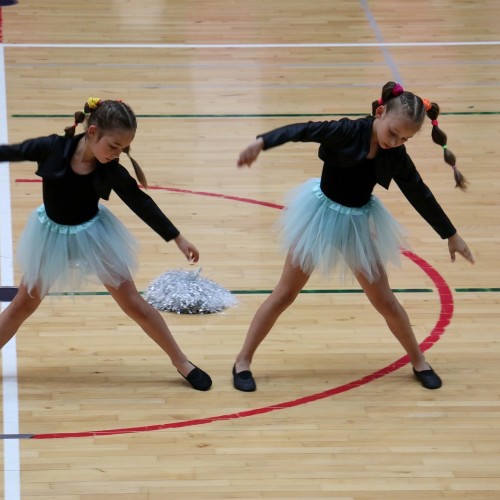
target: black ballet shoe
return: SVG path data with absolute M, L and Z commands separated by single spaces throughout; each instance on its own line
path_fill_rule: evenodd
M 419 381 L 424 388 L 431 389 L 439 389 L 442 385 L 442 380 L 430 366 L 430 369 L 420 371 L 416 371 L 413 367 L 413 372 L 415 376 Z
M 234 365 L 232 371 L 234 387 L 238 390 L 245 392 L 252 392 L 256 390 L 256 384 L 251 371 L 246 370 L 241 372 L 237 373 L 235 367 Z
M 184 379 L 196 390 L 205 391 L 209 390 L 212 385 L 212 381 L 209 375 L 205 372 L 193 364 L 194 368 L 189 373 L 186 377 L 179 372 Z

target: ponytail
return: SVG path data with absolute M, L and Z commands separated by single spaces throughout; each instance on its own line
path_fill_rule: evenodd
M 411 92 L 404 90 L 402 86 L 398 83 L 390 81 L 383 86 L 380 98 L 372 102 L 372 115 L 375 116 L 377 109 L 383 104 L 388 112 L 397 106 L 407 118 L 417 124 L 421 125 L 424 120 L 426 115 L 430 118 L 432 125 L 432 130 L 431 135 L 433 142 L 437 144 L 443 148 L 445 162 L 452 167 L 456 186 L 462 190 L 466 190 L 467 186 L 467 181 L 463 175 L 456 166 L 456 158 L 452 151 L 447 147 L 447 137 L 444 131 L 439 128 L 437 119 L 440 111 L 438 104 L 433 103 L 426 99 L 422 99 Z
M 453 170 L 456 187 L 462 190 L 466 190 L 468 182 L 456 166 L 456 158 L 453 152 L 447 147 L 447 135 L 443 130 L 439 128 L 439 124 L 437 119 L 439 115 L 440 109 L 437 103 L 431 102 L 424 98 L 423 101 L 427 116 L 431 119 L 432 129 L 431 135 L 433 142 L 437 144 L 443 148 L 444 159 L 447 164 L 451 166 Z
M 65 137 L 70 137 L 70 138 L 74 137 L 76 128 L 79 124 L 84 122 L 85 118 L 85 114 L 81 111 L 78 111 L 74 113 L 74 121 L 73 125 L 69 126 L 64 129 L 65 135 Z
M 101 99 L 89 97 L 87 101 L 84 105 L 83 111 L 78 111 L 74 113 L 74 124 L 65 128 L 64 130 L 65 134 L 65 137 L 74 137 L 76 128 L 79 124 L 85 121 L 86 114 L 90 114 L 98 108 L 101 103 Z
M 142 169 L 137 162 L 130 154 L 130 146 L 127 146 L 123 151 L 128 157 L 132 164 L 137 178 L 142 185 L 147 189 L 148 188 L 148 184 L 146 178 L 146 177 Z
M 399 96 L 405 93 L 403 87 L 398 83 L 390 81 L 383 86 L 380 98 L 372 102 L 372 115 L 375 116 L 377 108 L 383 105 L 388 105 L 394 98 Z M 408 91 L 406 94 L 410 94 Z

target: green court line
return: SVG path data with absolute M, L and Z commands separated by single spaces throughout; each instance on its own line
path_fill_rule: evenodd
M 324 294 L 355 293 L 364 293 L 363 289 L 307 289 L 300 292 L 302 294 Z M 265 294 L 269 294 L 274 290 L 232 290 L 231 293 L 237 295 Z M 431 289 L 391 289 L 396 293 L 428 293 L 434 291 Z
M 323 294 L 360 293 L 364 293 L 362 289 L 307 289 L 300 292 L 302 294 Z M 97 291 L 93 292 L 89 291 L 90 292 L 76 292 L 72 293 L 68 292 L 54 293 L 49 293 L 50 296 L 103 296 L 110 295 L 109 292 L 101 291 Z M 230 293 L 236 295 L 251 295 L 268 294 L 272 293 L 273 289 L 258 289 L 254 290 L 231 290 Z M 433 292 L 433 289 L 392 289 L 396 293 L 426 293 Z M 138 292 L 142 294 L 146 292 Z
M 137 118 L 165 118 L 169 119 L 190 118 L 263 118 L 296 117 L 308 117 L 361 116 L 367 116 L 369 113 L 263 113 L 259 114 L 137 114 Z M 74 115 L 66 114 L 12 114 L 11 118 L 72 118 Z M 500 111 L 460 111 L 456 112 L 441 112 L 440 115 L 467 115 L 471 116 L 478 115 L 500 115 Z
M 299 292 L 302 294 L 360 294 L 364 293 L 362 289 L 358 288 L 359 289 L 306 289 Z M 71 292 L 49 293 L 49 296 L 110 296 L 109 292 L 105 291 L 81 291 L 79 292 Z M 477 293 L 500 292 L 500 288 L 496 287 L 468 287 L 466 288 L 455 288 L 454 292 L 462 293 L 473 292 Z M 230 293 L 236 295 L 255 295 L 268 294 L 272 293 L 272 289 L 237 289 L 233 290 L 230 290 Z M 435 291 L 431 288 L 395 288 L 391 290 L 395 293 L 431 293 Z M 0 290 L 4 289 L 12 287 L 0 287 Z M 145 294 L 144 290 L 138 293 Z
M 362 289 L 307 289 L 300 292 L 302 294 L 357 294 L 364 293 Z M 77 292 L 71 293 L 67 292 L 57 293 L 50 293 L 49 296 L 103 296 L 110 295 L 109 292 L 101 291 L 90 291 L 88 292 Z M 250 295 L 269 294 L 274 290 L 270 289 L 258 289 L 254 290 L 231 290 L 230 293 L 237 295 Z M 392 289 L 393 292 L 398 293 L 432 293 L 434 290 L 430 288 L 404 288 L 402 289 Z M 460 289 L 458 288 L 454 291 L 461 292 L 496 292 L 500 291 L 500 288 L 466 288 Z M 138 292 L 142 294 L 143 292 Z

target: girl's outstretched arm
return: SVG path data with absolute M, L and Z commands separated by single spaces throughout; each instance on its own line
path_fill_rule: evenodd
M 247 146 L 240 154 L 237 162 L 237 166 L 240 167 L 246 166 L 250 167 L 252 163 L 256 160 L 258 156 L 264 147 L 264 143 L 263 139 L 259 137 Z
M 464 240 L 456 233 L 448 239 L 448 246 L 452 262 L 455 262 L 456 255 L 454 254 L 458 253 L 471 263 L 474 264 L 474 259 L 470 250 Z
M 199 252 L 195 246 L 186 239 L 180 234 L 174 239 L 174 240 L 177 245 L 179 249 L 185 256 L 190 263 L 194 263 L 198 262 L 199 258 Z

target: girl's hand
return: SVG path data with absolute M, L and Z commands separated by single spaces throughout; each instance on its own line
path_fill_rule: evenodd
M 264 147 L 264 143 L 262 138 L 258 138 L 251 143 L 241 152 L 237 161 L 237 167 L 242 167 L 245 165 L 249 167 L 257 158 L 260 153 Z
M 456 233 L 448 239 L 448 246 L 452 262 L 455 262 L 455 254 L 458 253 L 471 263 L 474 264 L 474 259 L 470 250 L 464 240 Z
M 198 262 L 199 258 L 199 252 L 196 247 L 181 235 L 178 235 L 174 240 L 180 250 L 191 264 Z

